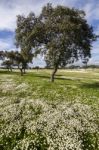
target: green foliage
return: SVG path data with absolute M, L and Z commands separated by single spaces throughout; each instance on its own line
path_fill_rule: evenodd
M 87 57 L 83 59 L 83 63 L 85 66 L 83 67 L 87 68 L 87 64 L 89 60 Z
M 11 60 L 5 60 L 4 62 L 3 60 L 2 66 L 5 66 L 5 68 L 10 69 L 12 70 L 12 66 L 13 64 Z
M 50 5 L 48 5 L 44 7 L 42 11 L 42 20 L 40 21 L 44 22 L 45 27 L 46 31 L 45 36 L 46 36 L 48 40 L 47 43 L 45 41 L 46 47 L 45 60 L 49 62 L 50 62 L 51 66 L 55 68 L 55 67 L 64 66 L 69 63 L 71 63 L 79 59 L 80 58 L 90 57 L 91 53 L 90 55 L 91 45 L 92 41 L 94 41 L 96 36 L 94 35 L 92 27 L 89 26 L 86 20 L 84 12 L 76 9 L 71 9 L 66 7 L 60 6 L 58 6 L 54 8 Z
M 96 36 L 93 32 L 93 28 L 88 24 L 85 18 L 85 13 L 82 11 L 77 9 L 71 8 L 73 9 L 63 6 L 52 7 L 52 5 L 50 4 L 46 4 L 48 5 L 44 6 L 38 20 L 29 37 L 29 41 L 33 41 L 35 37 L 35 43 L 37 47 L 41 47 L 41 52 L 39 53 L 43 53 L 47 64 L 47 66 L 53 67 L 54 69 L 52 76 L 52 81 L 54 80 L 54 76 L 56 72 L 59 67 L 63 67 L 70 63 L 72 63 L 78 60 L 79 59 L 83 59 L 87 57 L 91 57 L 91 46 L 92 42 L 96 40 Z M 34 45 L 34 41 L 33 44 L 31 42 L 31 46 Z
M 31 43 L 30 45 L 30 41 L 27 40 L 27 39 L 31 33 L 35 24 L 36 18 L 35 20 L 35 15 L 32 13 L 31 13 L 26 17 L 19 15 L 17 17 L 17 27 L 15 33 L 16 33 L 15 37 L 16 41 L 16 43 L 15 43 L 17 47 L 19 47 L 21 50 L 20 54 L 23 61 L 21 61 L 21 62 L 25 69 L 27 65 L 27 63 L 32 62 L 33 57 Z
M 4 52 L 5 51 L 0 51 L 0 60 L 3 60 L 5 55 Z

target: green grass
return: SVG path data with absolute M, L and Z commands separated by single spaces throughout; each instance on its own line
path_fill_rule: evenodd
M 55 82 L 53 83 L 50 82 L 50 77 L 51 71 L 49 70 L 40 70 L 38 71 L 34 70 L 30 72 L 28 72 L 23 76 L 19 76 L 21 75 L 17 72 L 16 74 L 15 72 L 11 73 L 5 71 L 0 73 L 2 79 L 2 75 L 9 74 L 12 76 L 8 78 L 14 78 L 14 81 L 18 84 L 22 83 L 23 82 L 27 83 L 29 86 L 27 90 L 25 92 L 23 91 L 16 94 L 16 92 L 7 93 L 9 96 L 10 94 L 13 96 L 15 95 L 21 97 L 28 96 L 32 98 L 39 99 L 37 98 L 43 99 L 49 101 L 56 101 L 54 100 L 65 101 L 79 100 L 82 102 L 90 104 L 98 104 L 99 102 L 99 70 L 89 70 L 79 71 L 59 70 L 57 73 L 55 78 Z M 2 93 L 1 94 L 2 96 Z
M 93 69 L 87 70 L 58 70 L 58 71 L 55 77 L 55 82 L 53 83 L 50 82 L 50 77 L 52 70 L 40 69 L 42 70 L 35 71 L 37 70 L 33 70 L 27 71 L 27 72 L 24 76 L 20 76 L 20 72 L 17 71 L 19 70 L 15 70 L 11 73 L 5 70 L 0 70 L 0 98 L 2 102 L 4 98 L 5 99 L 8 99 L 7 100 L 6 104 L 1 104 L 3 108 L 8 105 L 10 100 L 11 100 L 11 104 L 14 103 L 19 103 L 21 99 L 29 99 L 45 101 L 45 102 L 53 104 L 57 103 L 60 104 L 61 102 L 78 103 L 82 104 L 86 104 L 91 107 L 98 117 L 99 111 L 98 112 L 99 104 L 99 70 L 97 69 L 91 70 Z M 38 115 L 38 109 L 40 114 L 40 110 L 38 108 L 37 113 Z M 92 150 L 97 150 L 99 149 L 93 149 Z M 88 148 L 84 149 L 85 150 Z
M 6 71 L 1 71 L 0 74 L 1 78 L 0 79 L 2 79 L 3 75 L 12 75 L 8 77 L 11 78 L 13 78 L 16 83 L 18 84 L 25 83 L 29 85 L 27 90 L 26 91 L 20 90 L 20 91 L 16 93 L 16 91 L 6 93 L 7 96 L 15 96 L 21 98 L 27 97 L 28 96 L 31 98 L 36 99 L 40 99 L 38 98 L 48 101 L 72 101 L 80 101 L 80 102 L 95 106 L 98 105 L 99 107 L 99 70 L 58 70 L 58 71 L 55 77 L 55 82 L 53 83 L 50 82 L 50 75 L 52 71 L 53 70 L 40 70 L 38 71 L 34 70 L 32 71 L 28 71 L 24 76 L 20 76 L 20 73 L 18 72 L 14 72 L 10 73 Z M 0 95 L 1 96 L 5 96 L 5 94 L 1 92 Z

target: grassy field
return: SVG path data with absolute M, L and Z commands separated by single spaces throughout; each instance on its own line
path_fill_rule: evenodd
M 99 138 L 98 140 L 99 132 L 99 73 L 99 69 L 81 70 L 58 70 L 55 78 L 55 82 L 53 83 L 50 82 L 50 78 L 51 70 L 42 69 L 37 71 L 36 70 L 28 71 L 24 76 L 20 76 L 20 74 L 17 70 L 10 73 L 5 70 L 0 70 L 0 117 L 1 115 L 0 124 L 0 149 L 3 150 L 48 150 L 81 150 L 99 150 Z

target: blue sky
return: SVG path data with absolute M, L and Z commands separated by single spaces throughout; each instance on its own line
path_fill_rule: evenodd
M 94 30 L 94 31 L 98 36 L 99 32 L 99 0 L 0 0 L 0 50 L 16 50 L 16 48 L 14 44 L 15 40 L 14 38 L 16 25 L 16 17 L 18 14 L 22 14 L 26 15 L 31 11 L 35 12 L 38 15 L 45 4 L 49 2 L 53 4 L 53 6 L 55 6 L 59 4 L 65 6 L 78 8 L 84 10 L 86 13 L 86 18 L 89 24 L 93 26 Z M 93 43 L 92 53 L 92 57 L 89 62 L 91 64 L 99 64 L 99 40 L 96 41 L 98 42 Z M 41 57 L 38 57 L 38 58 L 34 60 L 34 65 L 38 65 L 43 66 L 44 64 L 43 58 L 42 60 Z

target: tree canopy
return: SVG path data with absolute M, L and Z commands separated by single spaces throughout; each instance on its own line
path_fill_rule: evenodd
M 85 15 L 84 11 L 72 8 L 73 9 L 63 6 L 52 7 L 52 5 L 51 4 L 47 4 L 47 5 L 43 7 L 42 11 L 38 18 L 39 22 L 35 25 L 35 28 L 33 28 L 32 32 L 29 37 L 30 42 L 35 36 L 36 42 L 36 43 L 40 43 L 37 46 L 39 45 L 39 47 L 41 46 L 42 48 L 40 52 L 44 54 L 45 60 L 48 65 L 54 68 L 54 70 L 52 74 L 51 81 L 54 81 L 54 76 L 58 68 L 61 67 L 65 66 L 70 63 L 72 63 L 80 59 L 82 59 L 82 60 L 87 57 L 91 58 L 91 52 L 92 42 L 96 40 L 96 37 L 94 33 L 93 32 L 93 27 L 88 24 L 86 18 L 85 20 Z
M 25 69 L 28 63 L 31 62 L 32 62 L 33 56 L 32 49 L 33 45 L 33 41 L 32 40 L 32 45 L 31 47 L 30 41 L 27 40 L 27 39 L 32 31 L 34 27 L 36 21 L 35 16 L 35 14 L 33 13 L 31 13 L 26 17 L 22 15 L 18 15 L 17 18 L 17 26 L 15 32 L 16 33 L 15 36 L 16 41 L 15 43 L 17 48 L 20 48 L 20 58 L 22 65 L 22 69 Z

